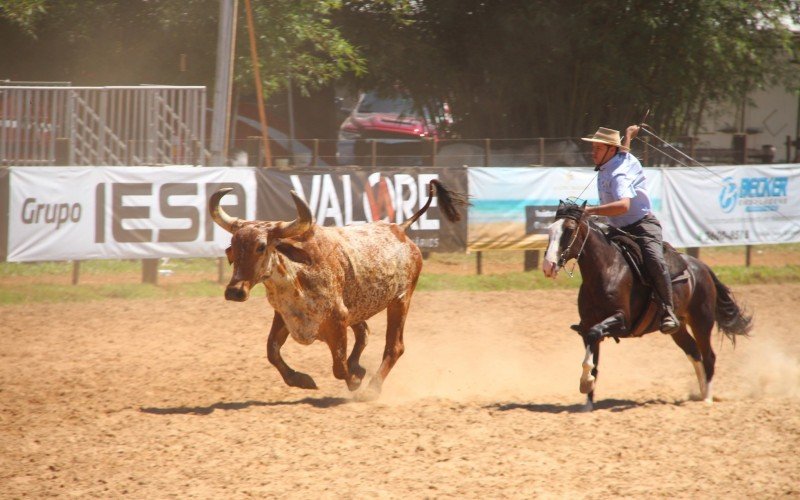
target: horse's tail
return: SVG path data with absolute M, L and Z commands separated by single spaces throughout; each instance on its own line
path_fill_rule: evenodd
M 719 329 L 736 345 L 736 335 L 747 336 L 752 328 L 753 324 L 753 318 L 746 310 L 737 303 L 730 289 L 719 280 L 713 271 L 709 270 L 717 292 L 717 297 L 715 307 L 716 319 Z
M 429 196 L 425 205 L 407 220 L 401 224 L 402 229 L 405 231 L 428 209 L 435 194 L 439 201 L 438 206 L 450 222 L 456 222 L 461 220 L 461 215 L 458 211 L 458 207 L 469 205 L 468 198 L 466 195 L 448 189 L 439 181 L 435 179 L 429 183 Z

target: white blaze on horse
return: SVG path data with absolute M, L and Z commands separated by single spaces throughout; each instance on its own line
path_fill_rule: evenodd
M 545 276 L 554 278 L 570 259 L 575 259 L 581 272 L 582 282 L 578 297 L 579 324 L 571 326 L 582 336 L 585 348 L 580 385 L 581 393 L 587 394 L 586 407 L 592 409 L 601 341 L 608 337 L 616 339 L 641 336 L 659 329 L 661 307 L 646 279 L 646 273 L 638 273 L 628 260 L 636 261 L 635 257 L 625 258 L 625 234 L 613 228 L 602 228 L 584 213 L 585 203 L 581 206 L 571 202 L 560 202 L 554 221 L 549 227 L 549 239 L 542 266 Z M 684 352 L 694 367 L 703 401 L 713 402 L 712 383 L 715 367 L 715 354 L 710 343 L 714 323 L 735 344 L 736 336 L 746 336 L 752 327 L 752 318 L 738 305 L 730 291 L 706 264 L 690 256 L 678 253 L 665 243 L 665 259 L 673 280 L 674 310 L 680 321 L 680 329 L 671 338 Z M 629 256 L 636 253 L 635 243 L 626 247 L 631 249 Z
M 334 376 L 345 381 L 351 392 L 359 388 L 366 370 L 358 363 L 368 337 L 367 319 L 386 308 L 388 315 L 385 349 L 382 362 L 362 398 L 378 397 L 384 380 L 404 350 L 403 331 L 406 317 L 422 266 L 421 251 L 405 232 L 430 206 L 434 196 L 438 197 L 440 209 L 452 223 L 461 218 L 455 207 L 467 203 L 462 195 L 449 191 L 436 179 L 429 184 L 429 196 L 425 205 L 401 225 L 380 221 L 367 224 L 343 227 L 325 227 L 315 224 L 308 206 L 295 192 L 291 191 L 299 216 L 291 222 L 275 221 L 243 220 L 230 216 L 219 206 L 220 200 L 231 188 L 219 190 L 209 199 L 209 210 L 214 222 L 232 234 L 231 246 L 225 251 L 234 271 L 225 291 L 225 299 L 240 302 L 247 300 L 251 289 L 260 283 L 265 286 L 268 300 L 275 312 L 267 343 L 268 360 L 277 368 L 287 385 L 307 389 L 317 389 L 310 375 L 292 370 L 281 357 L 280 349 L 289 336 L 301 344 L 309 344 L 319 339 L 328 345 L 332 355 Z M 346 359 L 348 326 L 355 332 L 355 344 L 350 356 Z

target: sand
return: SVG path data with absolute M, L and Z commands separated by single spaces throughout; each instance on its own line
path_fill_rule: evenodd
M 0 307 L 0 498 L 486 498 L 585 497 L 769 498 L 800 495 L 800 337 L 796 330 L 800 285 L 737 286 L 736 295 L 757 314 L 754 334 L 734 347 L 715 333 L 717 358 L 716 401 L 712 406 L 696 400 L 698 389 L 692 366 L 668 337 L 655 333 L 636 340 L 603 343 L 595 412 L 584 413 L 578 387 L 582 349 L 579 337 L 567 328 L 577 318 L 575 290 L 523 292 L 417 292 L 406 327 L 406 351 L 387 380 L 379 401 L 355 402 L 344 383 L 333 378 L 326 345 L 301 346 L 290 340 L 282 350 L 289 365 L 314 377 L 320 389 L 311 392 L 285 386 L 266 358 L 264 342 L 272 312 L 260 292 L 243 304 L 225 302 L 222 297 L 163 301 L 108 300 L 90 303 L 35 304 Z M 384 315 L 369 321 L 373 332 L 363 358 L 368 371 L 376 370 L 383 347 Z

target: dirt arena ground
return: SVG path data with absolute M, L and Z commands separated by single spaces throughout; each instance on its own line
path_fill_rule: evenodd
M 406 352 L 387 380 L 379 401 L 359 403 L 330 372 L 330 355 L 325 345 L 301 346 L 290 340 L 282 351 L 290 366 L 314 376 L 320 390 L 310 392 L 287 387 L 266 359 L 264 342 L 272 313 L 261 293 L 242 305 L 214 298 L 149 301 L 111 300 L 77 304 L 34 304 L 0 307 L 0 498 L 76 497 L 81 498 L 397 498 L 664 497 L 769 498 L 800 495 L 800 336 L 797 332 L 800 285 L 755 285 L 736 288 L 736 297 L 756 313 L 754 336 L 734 346 L 714 335 L 718 361 L 714 405 L 696 401 L 697 385 L 691 364 L 669 338 L 656 333 L 641 339 L 603 343 L 596 411 L 584 414 L 578 387 L 582 350 L 579 338 L 567 328 L 577 317 L 574 290 L 531 292 L 417 292 L 406 326 Z M 363 359 L 368 371 L 376 370 L 383 347 L 384 315 L 369 321 L 373 332 Z

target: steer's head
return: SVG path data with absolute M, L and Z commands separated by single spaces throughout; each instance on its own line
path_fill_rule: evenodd
M 220 199 L 233 188 L 224 188 L 213 194 L 209 201 L 209 209 L 212 219 L 220 226 L 232 234 L 231 245 L 225 250 L 229 262 L 233 267 L 233 275 L 225 291 L 225 299 L 243 302 L 249 297 L 249 292 L 253 286 L 269 278 L 274 270 L 277 251 L 287 254 L 293 260 L 303 259 L 302 251 L 292 247 L 282 240 L 300 236 L 311 228 L 313 221 L 309 207 L 293 190 L 291 194 L 297 208 L 298 216 L 295 220 L 289 222 L 279 221 L 249 221 L 229 216 L 219 205 Z

